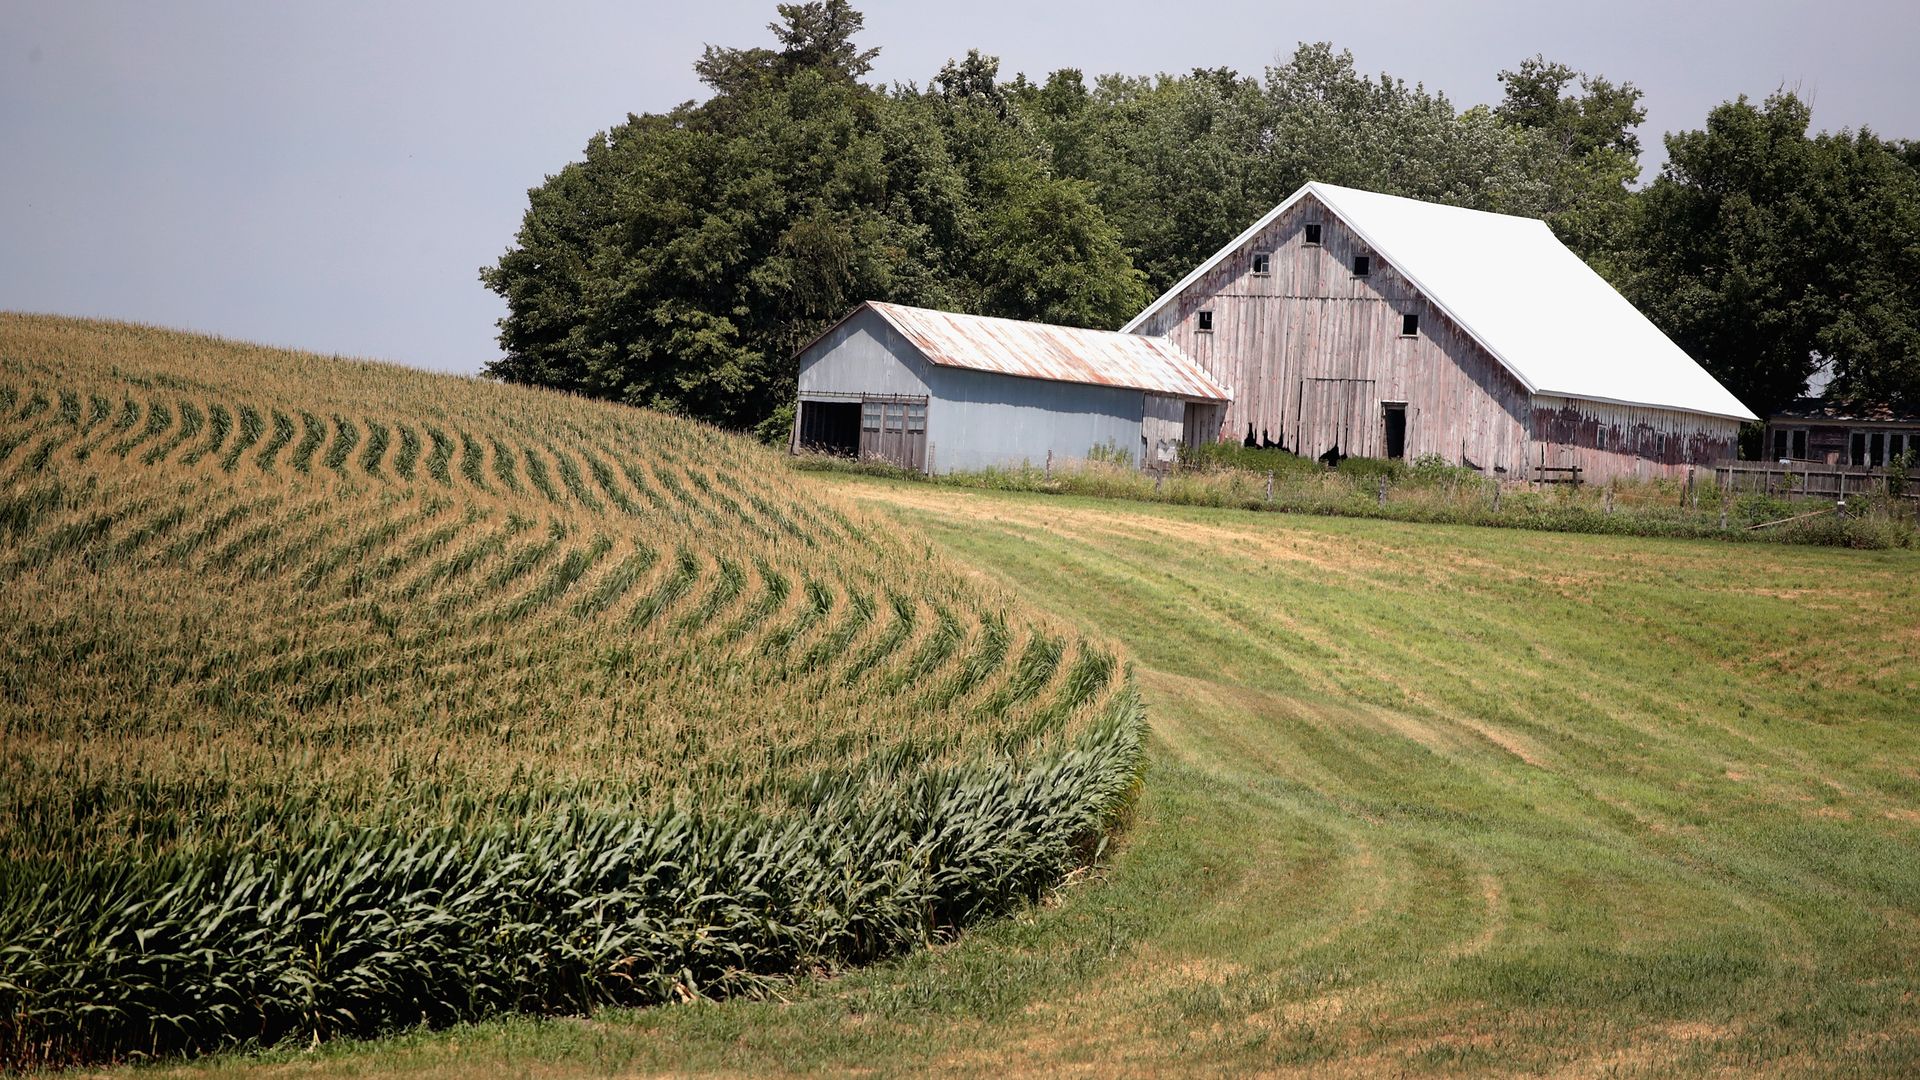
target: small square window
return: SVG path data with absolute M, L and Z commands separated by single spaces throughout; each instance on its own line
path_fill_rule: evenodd
M 1414 313 L 1407 313 L 1402 315 L 1402 323 L 1401 336 L 1406 337 L 1417 336 L 1419 327 L 1419 316 Z
M 1266 253 L 1255 253 L 1252 257 L 1252 274 L 1260 276 L 1264 276 L 1270 274 L 1270 255 Z
M 1353 258 L 1352 268 L 1354 277 L 1365 277 L 1370 275 L 1370 256 L 1358 255 Z
M 1209 309 L 1198 312 L 1197 325 L 1197 332 L 1208 333 L 1213 332 L 1213 314 Z
M 1321 225 L 1317 222 L 1304 224 L 1304 245 L 1309 246 L 1319 246 L 1321 242 Z

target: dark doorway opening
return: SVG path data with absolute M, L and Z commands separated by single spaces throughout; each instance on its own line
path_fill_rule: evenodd
M 1406 417 L 1406 404 L 1390 403 L 1383 405 L 1384 413 L 1385 452 L 1388 459 L 1403 459 L 1405 455 Z
M 797 445 L 800 450 L 831 454 L 848 457 L 857 457 L 860 448 L 861 404 L 857 402 L 800 401 L 799 430 Z

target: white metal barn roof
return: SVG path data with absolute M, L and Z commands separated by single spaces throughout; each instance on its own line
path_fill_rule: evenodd
M 1130 333 L 1305 196 L 1314 195 L 1513 374 L 1531 393 L 1664 408 L 1751 421 L 1758 418 L 1556 237 L 1544 222 L 1310 182 L 1241 234 L 1123 327 Z
M 1227 401 L 1231 395 L 1170 341 L 1163 338 L 961 314 L 869 301 L 864 306 L 876 312 L 935 364 L 1047 380 L 1119 387 L 1206 401 Z

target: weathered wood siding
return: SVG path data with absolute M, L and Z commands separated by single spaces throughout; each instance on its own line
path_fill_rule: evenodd
M 1309 457 L 1338 446 L 1345 455 L 1385 456 L 1383 402 L 1406 402 L 1408 457 L 1430 453 L 1492 471 L 1497 467 L 1517 471 L 1526 459 L 1531 401 L 1525 388 L 1313 197 L 1303 199 L 1184 292 L 1139 330 L 1168 336 L 1234 392 L 1218 437 L 1236 442 L 1249 428 Z M 1363 253 L 1374 260 L 1368 277 L 1353 276 L 1352 258 Z M 1402 315 L 1419 316 L 1419 334 L 1402 337 Z M 1306 245 L 1303 225 L 1320 224 L 1321 244 Z M 1268 274 L 1253 273 L 1253 254 L 1269 253 Z M 1212 311 L 1213 332 L 1198 330 L 1200 311 Z
M 1407 458 L 1430 454 L 1519 480 L 1537 464 L 1579 464 L 1591 479 L 1683 473 L 1687 466 L 1736 456 L 1738 422 L 1667 410 L 1532 396 L 1525 386 L 1320 202 L 1309 195 L 1236 250 L 1137 330 L 1169 337 L 1234 394 L 1216 437 L 1230 441 L 1267 437 L 1304 456 L 1319 456 L 1337 445 L 1342 454 L 1385 457 L 1384 403 L 1405 403 Z M 1356 254 L 1372 259 L 1369 276 L 1356 278 L 1351 269 Z M 1321 244 L 1306 245 L 1304 225 L 1320 224 Z M 1402 316 L 1418 316 L 1418 334 L 1402 336 Z M 1269 254 L 1267 273 L 1253 272 L 1256 253 Z M 1198 329 L 1200 312 L 1211 312 L 1212 331 Z
M 1143 468 L 1159 468 L 1170 464 L 1177 459 L 1178 447 L 1182 441 L 1185 406 L 1184 399 L 1152 393 L 1144 393 L 1142 431 L 1137 462 Z
M 1688 469 L 1738 457 L 1739 421 L 1677 411 L 1541 395 L 1535 398 L 1533 433 L 1536 458 L 1532 463 L 1559 467 L 1580 466 L 1586 479 L 1604 480 L 1616 477 L 1649 477 L 1683 475 Z

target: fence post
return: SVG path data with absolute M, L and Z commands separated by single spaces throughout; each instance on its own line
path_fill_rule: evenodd
M 1274 476 L 1274 471 L 1270 469 L 1266 475 L 1265 501 L 1271 503 L 1273 498 Z
M 1164 471 L 1155 471 L 1155 482 L 1154 489 L 1156 494 L 1160 493 L 1162 489 L 1162 484 L 1166 475 Z
M 1046 459 L 1044 476 L 1046 480 L 1051 481 L 1053 469 L 1053 459 L 1054 455 L 1052 449 L 1049 449 Z
M 1380 508 L 1384 508 L 1386 501 L 1388 485 L 1386 476 L 1379 477 L 1377 496 L 1377 504 Z
M 1611 516 L 1614 511 L 1614 483 L 1610 479 L 1604 491 L 1604 511 L 1607 516 Z
M 1836 515 L 1838 520 L 1843 523 L 1847 520 L 1847 504 L 1843 493 L 1836 503 Z
M 1695 485 L 1695 471 L 1693 466 L 1689 466 L 1686 476 L 1685 491 L 1685 500 L 1691 504 L 1692 509 L 1697 510 L 1698 504 L 1697 489 Z
M 1502 486 L 1497 479 L 1494 481 L 1493 504 L 1493 511 L 1497 514 L 1500 510 L 1501 502 Z

